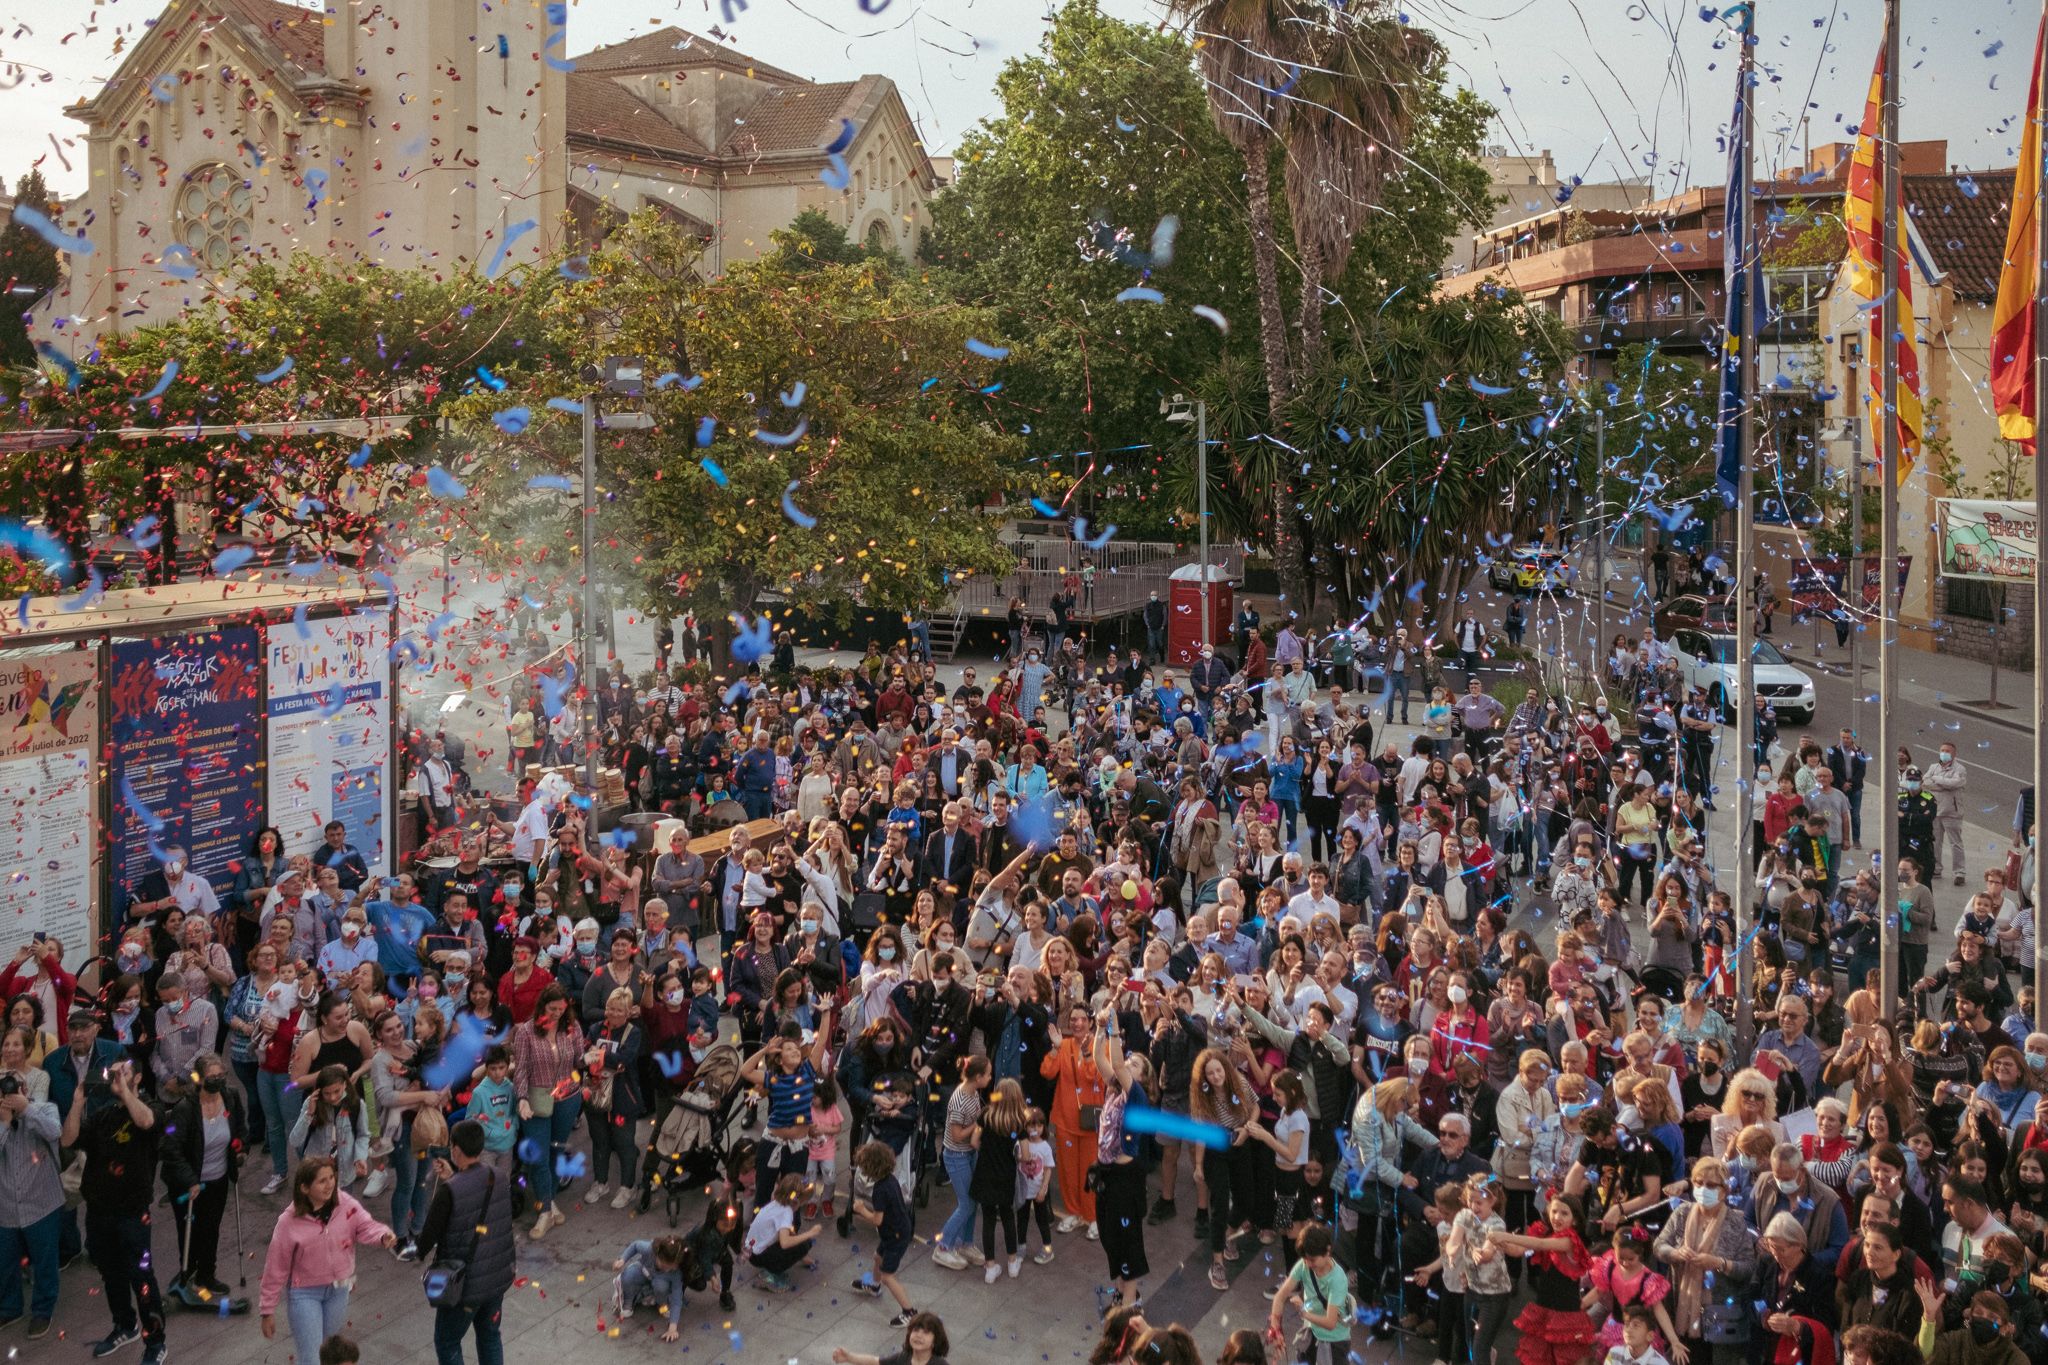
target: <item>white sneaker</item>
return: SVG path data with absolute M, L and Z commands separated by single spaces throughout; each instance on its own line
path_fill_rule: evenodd
M 377 1198 L 392 1184 L 393 1177 L 388 1167 L 381 1167 L 372 1171 L 361 1193 L 361 1198 L 365 1200 Z
M 595 1205 L 611 1192 L 609 1182 L 600 1182 L 589 1187 L 586 1191 L 583 1202 L 589 1205 Z
M 1097 1222 L 1091 1222 L 1087 1224 L 1086 1239 L 1092 1242 L 1099 1241 L 1099 1228 Z
M 942 1246 L 934 1249 L 930 1257 L 933 1263 L 950 1270 L 961 1271 L 967 1267 L 967 1260 L 956 1250 Z
M 274 1175 L 261 1187 L 259 1194 L 266 1196 L 275 1195 L 284 1187 L 286 1180 L 285 1176 Z
M 627 1208 L 634 1198 L 634 1192 L 631 1186 L 622 1185 L 614 1195 L 610 1202 L 610 1207 L 614 1210 L 621 1210 Z
M 1053 1262 L 1056 1254 L 1048 1244 L 1038 1253 L 1032 1257 L 1033 1263 L 1042 1266 Z
M 622 1277 L 616 1274 L 611 1281 L 610 1300 L 614 1318 L 618 1320 L 630 1319 L 633 1309 L 625 1303 L 622 1288 Z
M 1066 1214 L 1061 1217 L 1056 1225 L 1056 1231 L 1061 1234 L 1070 1234 L 1082 1225 L 1083 1220 L 1072 1214 Z
M 971 1265 L 980 1266 L 985 1264 L 987 1259 L 978 1246 L 970 1245 L 960 1249 L 963 1256 Z
M 1023 1260 L 1022 1255 L 1018 1254 L 1011 1257 L 1007 1263 L 1007 1272 L 1010 1278 L 1014 1279 L 1020 1277 Z
M 984 1274 L 985 1283 L 992 1284 L 998 1281 L 1001 1277 L 1003 1268 L 999 1262 L 991 1260 L 987 1262 Z

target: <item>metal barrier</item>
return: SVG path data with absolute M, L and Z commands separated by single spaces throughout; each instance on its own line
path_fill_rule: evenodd
M 1018 568 L 1003 576 L 975 576 L 964 581 L 941 614 L 957 611 L 970 618 L 1005 617 L 1011 597 L 1022 596 L 1033 619 L 1049 616 L 1051 598 L 1067 575 L 1081 575 L 1084 565 L 1094 565 L 1093 586 L 1076 590 L 1077 603 L 1071 617 L 1081 621 L 1100 621 L 1140 610 L 1152 591 L 1167 599 L 1170 574 L 1199 557 L 1192 547 L 1171 542 L 1114 542 L 1092 549 L 1068 536 L 1022 532 L 1004 536 L 1004 542 L 1016 556 Z M 1244 566 L 1242 548 L 1232 545 L 1211 545 L 1210 564 L 1221 567 L 1229 579 L 1241 580 Z

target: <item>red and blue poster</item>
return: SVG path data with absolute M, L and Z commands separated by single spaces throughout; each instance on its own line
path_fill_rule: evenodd
M 252 834 L 267 821 L 261 766 L 262 657 L 256 629 L 241 627 L 152 640 L 115 642 L 111 647 L 110 715 L 112 742 L 110 781 L 114 792 L 110 861 L 118 906 L 158 863 L 151 847 L 183 846 L 192 870 L 212 883 L 224 901 Z

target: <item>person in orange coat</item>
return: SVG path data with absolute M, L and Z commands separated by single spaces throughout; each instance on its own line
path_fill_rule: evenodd
M 1095 1158 L 1096 1137 L 1094 1120 L 1104 1100 L 1103 1082 L 1093 1058 L 1093 1021 L 1085 1001 L 1069 1007 L 1064 1038 L 1057 1049 L 1041 1060 L 1041 1076 L 1055 1082 L 1051 1118 L 1055 1141 L 1056 1170 L 1065 1212 L 1058 1225 L 1059 1232 L 1070 1233 L 1085 1222 L 1090 1240 L 1098 1239 L 1095 1198 L 1087 1189 L 1087 1173 Z M 1089 1111 L 1084 1127 L 1083 1110 Z

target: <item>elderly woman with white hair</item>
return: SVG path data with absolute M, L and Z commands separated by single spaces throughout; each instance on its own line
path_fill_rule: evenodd
M 1763 1227 L 1757 1282 L 1751 1294 L 1752 1306 L 1760 1304 L 1763 1329 L 1779 1342 L 1758 1357 L 1818 1362 L 1834 1359 L 1834 1336 L 1838 1320 L 1836 1275 L 1808 1250 L 1806 1231 L 1791 1212 L 1778 1212 Z

